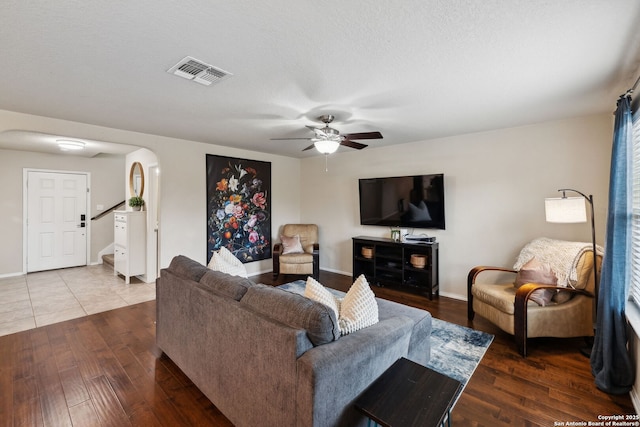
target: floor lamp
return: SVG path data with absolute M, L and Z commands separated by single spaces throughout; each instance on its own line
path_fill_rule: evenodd
M 597 260 L 594 213 L 593 198 L 592 194 L 588 196 L 581 192 L 573 189 L 558 189 L 562 194 L 562 198 L 545 198 L 545 213 L 547 222 L 558 223 L 582 223 L 587 222 L 585 200 L 590 204 L 593 259 L 593 267 L 595 287 L 595 311 L 597 319 L 597 310 L 599 286 L 599 280 Z M 570 191 L 578 194 L 582 197 L 566 197 L 566 191 Z M 591 347 L 581 350 L 585 356 L 590 356 L 591 351 Z

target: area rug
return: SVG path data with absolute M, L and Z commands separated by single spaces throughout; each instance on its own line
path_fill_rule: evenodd
M 484 332 L 475 330 L 438 319 L 432 318 L 431 347 L 431 358 L 427 367 L 461 382 L 465 387 L 495 336 Z M 299 294 L 304 294 L 305 281 L 298 280 L 278 287 L 282 289 Z M 334 294 L 344 297 L 344 293 L 336 290 L 330 289 Z

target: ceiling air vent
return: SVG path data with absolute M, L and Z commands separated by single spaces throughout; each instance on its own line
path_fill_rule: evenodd
M 186 79 L 195 81 L 196 82 L 207 86 L 232 76 L 233 74 L 220 69 L 188 56 L 169 69 L 167 72 Z

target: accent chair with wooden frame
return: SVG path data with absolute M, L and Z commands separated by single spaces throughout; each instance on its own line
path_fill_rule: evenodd
M 513 269 L 499 267 L 479 266 L 472 268 L 468 274 L 467 284 L 468 296 L 468 320 L 473 321 L 475 314 L 479 314 L 509 334 L 514 335 L 518 351 L 523 357 L 527 357 L 527 338 L 540 337 L 589 337 L 594 335 L 594 297 L 595 282 L 593 274 L 593 252 L 589 250 L 581 253 L 575 265 L 577 279 L 571 286 L 563 287 L 546 284 L 526 283 L 516 289 L 514 282 L 490 283 L 480 280 L 481 276 L 488 276 L 487 271 L 512 273 L 514 277 L 519 272 Z M 531 300 L 535 291 L 547 289 L 557 296 L 561 292 L 567 301 L 553 302 L 542 306 Z M 598 264 L 602 258 L 598 256 Z

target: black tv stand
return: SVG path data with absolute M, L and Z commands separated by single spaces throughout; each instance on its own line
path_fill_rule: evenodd
M 439 244 L 420 242 L 413 243 L 396 241 L 386 238 L 361 236 L 353 237 L 353 280 L 363 273 L 371 285 L 395 287 L 404 290 L 425 295 L 432 299 L 439 294 L 439 277 L 438 258 Z M 423 268 L 414 267 L 411 263 L 411 255 L 426 255 L 426 262 Z

